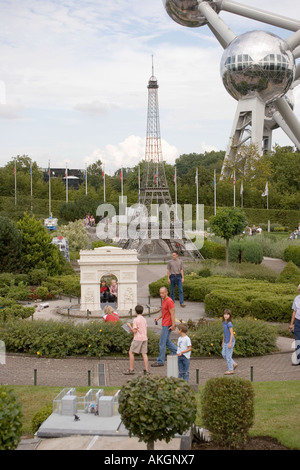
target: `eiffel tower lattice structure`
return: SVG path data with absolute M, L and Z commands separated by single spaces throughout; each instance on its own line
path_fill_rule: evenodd
M 147 128 L 145 158 L 143 164 L 143 174 L 137 208 L 137 213 L 140 207 L 147 211 L 143 220 L 147 219 L 146 223 L 138 225 L 138 229 L 143 225 L 143 236 L 139 233 L 139 237 L 130 237 L 120 240 L 119 245 L 126 249 L 137 249 L 140 256 L 156 256 L 169 254 L 176 250 L 180 256 L 188 256 L 192 258 L 203 258 L 193 242 L 188 238 L 184 232 L 182 220 L 178 220 L 177 215 L 177 209 L 173 203 L 170 193 L 166 177 L 162 151 L 159 114 L 158 97 L 158 89 L 159 87 L 157 79 L 154 75 L 154 68 L 152 62 L 152 75 L 149 80 L 148 85 L 148 101 Z

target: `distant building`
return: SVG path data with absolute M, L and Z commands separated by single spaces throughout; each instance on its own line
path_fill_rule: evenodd
M 84 170 L 78 169 L 68 169 L 68 187 L 71 188 L 78 189 L 80 185 L 84 182 Z M 54 178 L 62 179 L 65 185 L 66 180 L 65 175 L 66 169 L 64 168 L 50 168 L 51 174 L 51 179 Z M 49 178 L 48 172 L 48 168 L 44 169 L 42 169 L 43 173 L 43 179 L 46 183 L 47 182 Z

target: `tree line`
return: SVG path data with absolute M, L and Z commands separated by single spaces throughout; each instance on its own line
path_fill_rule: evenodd
M 287 210 L 300 210 L 300 153 L 294 151 L 292 147 L 275 146 L 271 152 L 261 156 L 253 145 L 242 147 L 228 166 L 228 176 L 222 178 L 221 171 L 226 151 L 183 154 L 176 160 L 175 165 L 165 163 L 165 171 L 171 196 L 174 202 L 176 188 L 178 204 L 196 204 L 196 169 L 198 169 L 198 202 L 207 206 L 214 206 L 214 172 L 216 172 L 216 202 L 218 206 L 233 206 L 233 196 L 235 187 L 235 203 L 237 207 L 266 208 L 266 198 L 262 197 L 267 181 L 269 190 L 269 208 L 279 208 Z M 49 198 L 49 181 L 37 164 L 25 155 L 18 155 L 0 169 L 0 215 L 18 219 L 23 215 L 22 209 L 27 200 L 28 206 L 33 206 L 33 212 L 38 216 L 47 216 L 47 202 Z M 53 203 L 53 215 L 66 221 L 75 220 L 82 217 L 89 212 L 95 215 L 97 206 L 104 202 L 104 190 L 103 167 L 101 160 L 88 166 L 86 171 L 87 185 L 84 180 L 78 189 L 68 187 L 68 202 L 66 203 L 66 190 L 63 178 L 51 177 L 51 196 Z M 105 174 L 105 202 L 118 206 L 122 183 L 128 206 L 138 202 L 139 185 L 143 177 L 144 161 L 132 168 L 125 168 L 119 169 L 112 175 Z M 15 199 L 15 167 L 17 175 L 17 205 Z M 37 206 L 43 201 L 43 208 L 38 211 Z M 176 186 L 174 178 L 176 165 Z M 235 173 L 235 185 L 233 178 Z

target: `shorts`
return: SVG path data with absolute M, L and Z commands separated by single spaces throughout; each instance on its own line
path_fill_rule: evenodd
M 131 352 L 139 354 L 139 353 L 144 354 L 148 353 L 147 352 L 147 349 L 148 341 L 137 341 L 133 340 L 131 344 L 130 350 Z

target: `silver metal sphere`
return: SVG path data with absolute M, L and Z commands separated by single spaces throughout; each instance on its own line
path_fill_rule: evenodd
M 233 40 L 224 52 L 221 61 L 221 76 L 225 87 L 229 94 L 237 100 L 247 99 L 253 97 L 258 97 L 267 104 L 284 95 L 289 89 L 294 79 L 295 71 L 295 60 L 291 51 L 284 40 L 273 34 L 262 31 L 251 31 L 243 34 Z
M 165 8 L 170 17 L 176 22 L 183 26 L 192 27 L 199 27 L 207 24 L 206 18 L 199 12 L 198 7 L 198 0 L 162 0 Z M 213 0 L 206 0 L 217 13 L 221 10 L 214 4 Z

